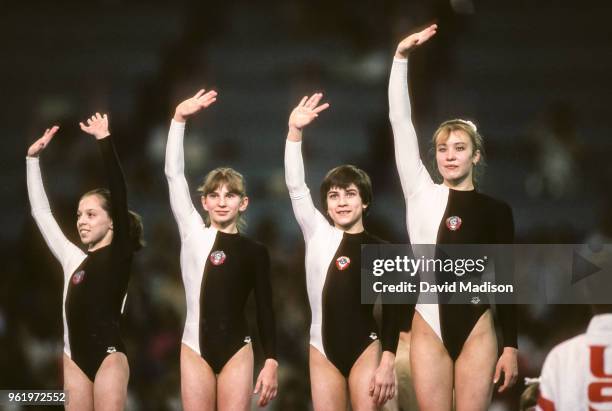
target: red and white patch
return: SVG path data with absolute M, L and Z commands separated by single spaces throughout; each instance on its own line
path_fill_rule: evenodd
M 455 231 L 459 230 L 462 224 L 462 220 L 460 217 L 456 216 L 452 216 L 446 219 L 446 224 L 447 228 L 451 231 Z
M 344 256 L 340 256 L 336 261 L 336 267 L 340 270 L 344 270 L 348 268 L 351 262 L 349 257 Z
M 217 251 L 213 251 L 210 255 L 210 261 L 213 265 L 218 266 L 224 263 L 226 259 L 226 255 L 223 250 L 219 250 Z
M 82 282 L 83 280 L 85 275 L 85 271 L 83 270 L 81 270 L 73 274 L 72 279 L 72 283 L 76 285 Z

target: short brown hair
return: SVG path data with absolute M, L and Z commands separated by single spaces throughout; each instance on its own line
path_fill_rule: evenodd
M 323 210 L 327 211 L 327 194 L 331 188 L 336 187 L 346 189 L 352 184 L 355 184 L 358 190 L 363 203 L 368 206 L 366 213 L 368 210 L 373 198 L 371 179 L 366 172 L 355 166 L 351 165 L 341 165 L 330 170 L 324 178 L 320 188 L 320 194 L 321 202 L 323 206 Z
M 242 198 L 246 196 L 246 183 L 243 175 L 234 169 L 229 167 L 219 167 L 209 172 L 204 179 L 202 184 L 197 188 L 197 192 L 203 197 L 204 197 L 213 192 L 223 185 L 226 185 L 228 191 L 240 196 Z M 237 223 L 238 229 L 241 230 L 246 227 L 246 221 L 240 212 Z M 205 214 L 205 221 L 208 226 L 210 223 L 210 218 L 207 212 Z
M 480 153 L 480 158 L 478 162 L 473 168 L 472 177 L 474 186 L 477 186 L 483 176 L 486 166 L 484 144 L 483 138 L 478 131 L 473 122 L 460 119 L 452 119 L 442 123 L 434 133 L 432 139 L 432 169 L 434 175 L 439 182 L 443 180 L 439 172 L 435 153 L 437 146 L 439 140 L 446 141 L 452 131 L 463 131 L 468 135 L 472 144 L 473 156 L 478 150 Z

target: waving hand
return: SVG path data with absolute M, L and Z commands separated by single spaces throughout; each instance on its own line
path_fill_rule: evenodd
M 86 126 L 83 122 L 79 123 L 81 130 L 89 134 L 95 136 L 96 140 L 100 140 L 109 136 L 110 134 L 108 127 L 108 118 L 106 114 L 100 116 L 100 113 L 97 113 L 86 120 L 87 124 Z
M 438 26 L 434 24 L 419 32 L 412 34 L 401 41 L 398 45 L 396 51 L 395 58 L 406 58 L 411 50 L 421 45 L 427 41 L 436 34 Z
M 59 128 L 59 126 L 54 126 L 45 130 L 45 134 L 37 140 L 30 146 L 27 152 L 27 156 L 32 157 L 38 157 L 41 152 L 45 149 Z
M 316 93 L 309 97 L 305 96 L 292 112 L 289 119 L 289 129 L 294 128 L 300 130 L 312 122 L 319 115 L 317 114 L 329 107 L 329 103 L 325 103 L 318 106 L 318 104 L 323 96 L 323 93 Z
M 196 95 L 180 103 L 176 108 L 174 118 L 175 121 L 184 123 L 187 118 L 203 109 L 208 107 L 216 101 L 217 92 L 213 90 L 205 93 L 205 89 L 201 89 Z

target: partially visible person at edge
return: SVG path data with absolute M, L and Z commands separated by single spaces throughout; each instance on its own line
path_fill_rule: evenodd
M 591 305 L 594 315 L 590 321 L 586 332 L 557 345 L 547 356 L 542 369 L 536 411 L 555 411 L 594 410 L 601 411 L 612 410 L 612 305 L 608 304 Z

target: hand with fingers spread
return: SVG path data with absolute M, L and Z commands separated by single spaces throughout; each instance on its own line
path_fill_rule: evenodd
M 53 127 L 46 129 L 45 133 L 28 148 L 27 155 L 29 157 L 38 157 L 41 152 L 45 149 L 52 139 L 59 128 L 59 126 L 53 126 Z
M 110 135 L 108 127 L 108 118 L 106 114 L 100 116 L 100 113 L 95 113 L 97 114 L 91 116 L 87 121 L 87 126 L 82 122 L 79 123 L 81 129 L 85 132 L 89 134 L 95 136 L 96 140 L 100 140 L 109 136 Z
M 313 121 L 317 117 L 319 113 L 323 111 L 329 107 L 329 103 L 318 105 L 324 95 L 321 93 L 316 93 L 309 97 L 305 96 L 295 108 L 290 115 L 288 124 L 289 130 L 288 139 L 292 141 L 301 141 L 302 137 L 302 129 Z
M 184 123 L 188 117 L 189 117 L 203 109 L 208 107 L 216 101 L 217 96 L 217 92 L 213 90 L 206 92 L 203 88 L 192 97 L 182 102 L 177 106 L 175 111 L 174 120 L 178 122 Z
M 278 388 L 277 373 L 278 364 L 276 360 L 269 358 L 266 362 L 257 379 L 254 394 L 261 393 L 257 404 L 261 407 L 265 407 L 270 401 L 276 397 Z
M 496 366 L 494 378 L 494 383 L 498 382 L 501 376 L 501 372 L 504 372 L 504 383 L 499 387 L 498 392 L 502 393 L 516 383 L 518 376 L 517 349 L 512 347 L 505 347 L 502 354 L 499 359 Z
M 396 389 L 396 380 L 394 370 L 395 357 L 392 353 L 385 351 L 382 356 L 381 361 L 370 382 L 369 393 L 373 401 L 377 406 L 381 406 L 394 397 Z
M 414 48 L 420 46 L 436 34 L 438 25 L 434 24 L 421 31 L 416 33 L 412 34 L 401 41 L 398 45 L 396 50 L 395 57 L 403 59 L 407 57 L 410 51 Z

